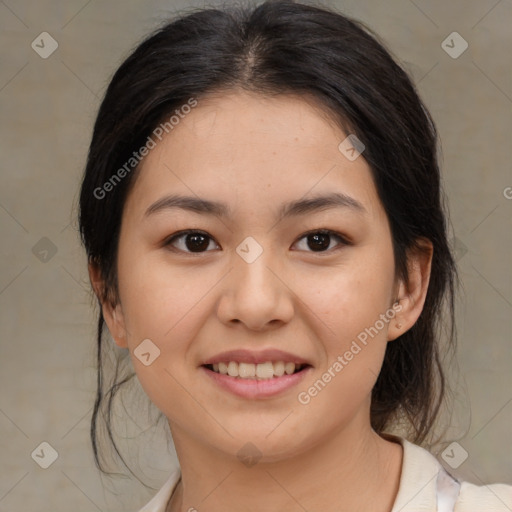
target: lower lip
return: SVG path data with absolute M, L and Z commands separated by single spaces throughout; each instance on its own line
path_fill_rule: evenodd
M 252 379 L 244 379 L 218 373 L 201 366 L 200 369 L 204 372 L 218 385 L 224 389 L 238 396 L 245 398 L 255 399 L 272 397 L 284 392 L 292 388 L 302 381 L 312 368 L 310 366 L 294 374 L 260 380 Z

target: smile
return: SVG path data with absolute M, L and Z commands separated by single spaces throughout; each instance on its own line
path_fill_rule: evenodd
M 296 364 L 292 362 L 286 362 L 281 361 L 273 362 L 269 361 L 259 364 L 230 361 L 228 362 L 221 362 L 210 365 L 204 365 L 213 372 L 232 377 L 244 379 L 249 379 L 264 380 L 271 379 L 285 375 L 291 375 L 300 371 L 309 365 L 303 364 Z

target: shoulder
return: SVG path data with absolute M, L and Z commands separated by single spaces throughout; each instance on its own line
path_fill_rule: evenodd
M 144 507 L 139 510 L 139 512 L 165 512 L 167 505 L 174 490 L 180 478 L 181 474 L 180 468 L 173 471 L 168 479 L 153 498 Z
M 496 484 L 479 486 L 466 482 L 461 482 L 448 473 L 439 462 L 429 451 L 402 438 L 385 434 L 390 438 L 403 446 L 403 461 L 399 489 L 392 512 L 409 512 L 446 510 L 456 512 L 473 512 L 477 511 L 494 512 L 512 512 L 512 486 L 503 484 Z M 438 499 L 440 503 L 446 501 L 445 508 L 438 508 Z
M 476 506 L 480 507 L 480 510 L 484 510 L 487 512 L 505 512 L 512 511 L 512 486 L 498 483 L 494 484 L 481 486 L 472 484 L 468 482 L 462 482 L 455 512 L 473 512 Z

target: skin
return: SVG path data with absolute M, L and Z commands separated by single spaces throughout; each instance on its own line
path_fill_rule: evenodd
M 363 156 L 350 162 L 337 147 L 348 136 L 307 97 L 281 96 L 270 98 L 235 90 L 205 98 L 147 155 L 124 207 L 118 253 L 119 301 L 114 307 L 104 301 L 102 310 L 115 343 L 130 350 L 135 371 L 147 395 L 168 419 L 183 477 L 167 507 L 167 512 L 198 510 L 212 512 L 229 510 L 248 511 L 390 511 L 398 490 L 402 459 L 402 446 L 377 435 L 370 426 L 370 395 L 381 367 L 387 344 L 411 327 L 421 313 L 428 284 L 432 254 L 431 244 L 424 242 L 425 251 L 409 253 L 409 278 L 407 284 L 395 276 L 391 234 L 388 221 Z M 245 400 L 219 388 L 198 368 L 203 360 L 224 351 L 239 348 L 254 350 L 277 348 L 305 357 L 314 368 L 307 380 L 275 398 Z M 298 402 L 297 394 L 308 389 L 366 328 L 372 326 L 399 298 L 401 310 L 307 406 Z M 362 214 L 343 206 L 277 221 L 275 215 L 282 203 L 335 191 L 348 195 L 365 206 Z M 232 216 L 221 218 L 174 208 L 143 215 L 151 204 L 169 193 L 195 196 L 227 203 Z M 183 229 L 200 229 L 208 234 L 210 242 L 201 253 L 187 252 L 186 236 L 166 247 L 168 237 Z M 310 245 L 304 232 L 327 228 L 351 240 L 348 246 L 332 236 L 327 252 Z M 147 337 L 160 349 L 160 356 L 147 367 L 132 352 Z M 249 265 L 235 250 L 250 235 L 263 247 L 263 253 Z M 247 442 L 253 443 L 263 455 L 256 465 L 247 468 L 236 455 Z M 102 285 L 97 268 L 90 266 L 91 281 L 97 292 Z

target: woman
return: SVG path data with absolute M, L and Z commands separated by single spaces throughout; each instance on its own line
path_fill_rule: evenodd
M 453 344 L 453 301 L 457 271 L 448 245 L 437 161 L 435 126 L 407 75 L 366 27 L 335 12 L 287 1 L 271 1 L 254 8 L 200 11 L 173 21 L 143 42 L 124 62 L 111 80 L 97 118 L 80 196 L 80 223 L 93 287 L 101 307 L 98 330 L 98 391 L 91 432 L 96 460 L 100 470 L 96 425 L 101 407 L 106 403 L 109 434 L 112 397 L 133 373 L 106 386 L 102 366 L 108 350 L 102 339 L 104 322 L 116 344 L 128 353 L 141 386 L 168 422 L 181 467 L 142 511 L 245 510 L 369 510 L 373 512 L 511 510 L 512 488 L 502 484 L 480 487 L 454 479 L 421 445 L 432 433 L 445 392 L 439 332 L 445 310 Z M 386 432 L 398 426 L 406 428 L 408 439 Z

